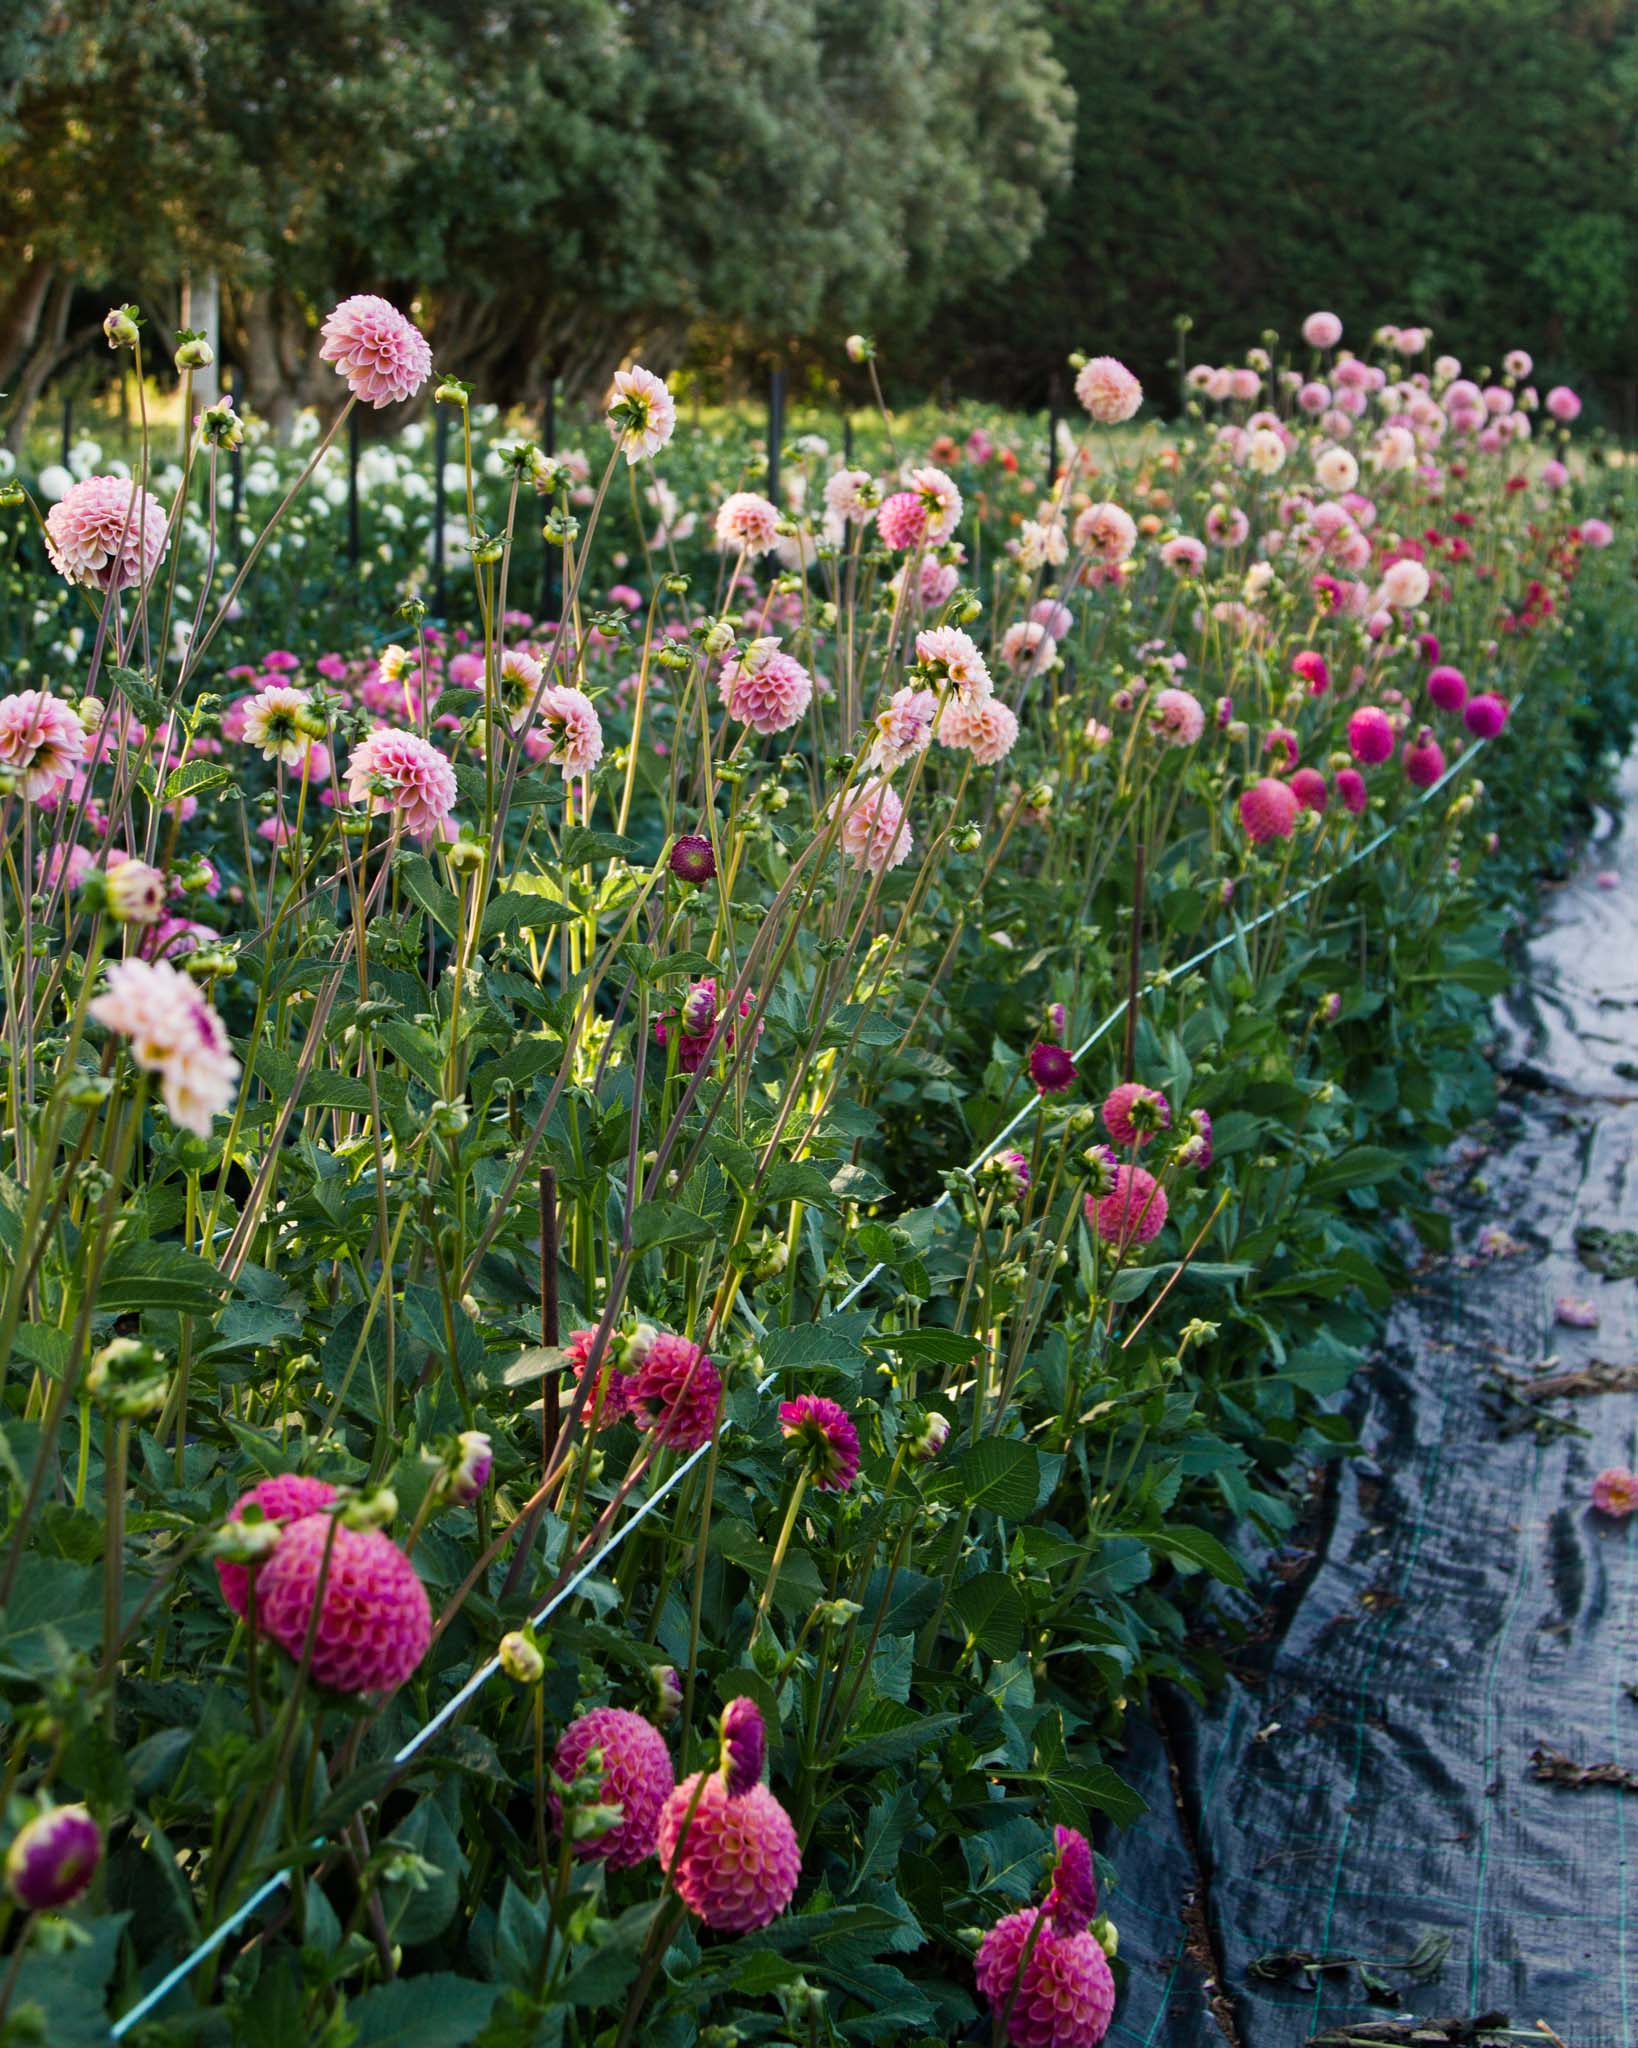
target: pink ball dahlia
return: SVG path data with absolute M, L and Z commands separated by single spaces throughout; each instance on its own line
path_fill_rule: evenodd
M 947 682 L 956 698 L 970 702 L 993 695 L 993 680 L 987 665 L 975 642 L 961 628 L 945 626 L 918 631 L 915 644 L 917 662 L 926 678 L 935 684 Z
M 600 717 L 590 698 L 579 689 L 568 685 L 551 685 L 542 694 L 539 705 L 540 724 L 526 738 L 525 746 L 532 758 L 547 760 L 558 766 L 565 778 L 589 776 L 603 755 L 604 739 Z
M 662 1808 L 675 1786 L 675 1771 L 664 1739 L 650 1722 L 628 1709 L 603 1707 L 580 1716 L 563 1731 L 554 1754 L 552 1769 L 565 1784 L 575 1779 L 594 1747 L 602 1753 L 602 1802 L 622 1808 L 621 1822 L 601 1835 L 575 1841 L 573 1853 L 579 1858 L 600 1860 L 615 1868 L 632 1867 L 654 1853 Z M 562 1827 L 560 1796 L 552 1790 L 547 1797 L 554 1825 Z
M 840 836 L 841 848 L 857 867 L 879 874 L 895 868 L 908 858 L 914 839 L 900 799 L 889 783 L 871 776 L 834 800 L 827 810 L 827 816 L 835 816 L 838 805 L 842 805 Z
M 801 1856 L 794 1828 L 780 1802 L 760 1782 L 735 1795 L 719 1773 L 696 1773 L 680 1783 L 665 1802 L 658 1828 L 658 1856 L 686 1907 L 708 1926 L 723 1932 L 744 1933 L 767 1925 L 790 1904 L 801 1873 Z
M 619 449 L 626 457 L 629 467 L 659 452 L 673 437 L 676 421 L 675 401 L 664 380 L 637 364 L 615 373 L 604 418 Z
M 927 540 L 931 522 L 928 506 L 915 491 L 900 491 L 889 496 L 877 511 L 877 530 L 884 546 L 896 551 L 907 551 Z
M 1509 708 L 1505 700 L 1496 693 L 1486 692 L 1473 697 L 1464 708 L 1463 719 L 1467 729 L 1477 737 L 1485 739 L 1493 738 L 1501 732 L 1506 723 Z
M 1324 657 L 1315 650 L 1304 650 L 1294 656 L 1291 664 L 1292 672 L 1306 682 L 1312 695 L 1321 695 L 1328 689 L 1330 681 L 1329 667 Z
M 412 835 L 423 838 L 436 833 L 455 805 L 457 788 L 452 766 L 440 752 L 416 734 L 379 728 L 353 750 L 346 769 L 346 793 L 350 802 L 366 802 L 373 815 L 391 815 Z
M 89 1886 L 102 1856 L 102 1833 L 86 1807 L 79 1804 L 46 1809 L 24 1824 L 11 1841 L 5 1859 L 6 1884 L 12 1899 L 26 1911 L 59 1911 L 79 1898 Z
M 1312 348 L 1324 350 L 1334 347 L 1340 339 L 1343 331 L 1343 324 L 1339 316 L 1329 311 L 1320 310 L 1311 313 L 1304 319 L 1301 330 L 1304 341 Z
M 248 1506 L 257 1506 L 265 1519 L 282 1525 L 311 1516 L 337 1498 L 335 1486 L 316 1478 L 292 1473 L 269 1476 L 243 1493 L 229 1510 L 229 1521 L 241 1521 Z M 237 1616 L 246 1613 L 249 1567 L 220 1558 L 216 1563 L 218 1581 L 224 1601 Z
M 1610 1516 L 1623 1518 L 1638 1510 L 1638 1476 L 1624 1468 L 1606 1468 L 1594 1479 L 1591 1496 L 1594 1507 Z
M 1544 402 L 1547 410 L 1554 419 L 1564 423 L 1572 422 L 1578 417 L 1582 409 L 1582 403 L 1579 397 L 1570 387 L 1557 386 L 1549 389 Z
M 806 1393 L 779 1405 L 780 1432 L 787 1440 L 796 1442 L 806 1453 L 812 1482 L 817 1490 L 839 1492 L 849 1490 L 859 1470 L 860 1450 L 857 1428 L 846 1410 L 830 1398 Z
M 1322 814 L 1328 806 L 1329 788 L 1323 773 L 1307 766 L 1298 769 L 1290 776 L 1289 787 L 1302 809 Z
M 771 552 L 778 546 L 779 511 L 766 497 L 750 492 L 736 492 L 729 495 L 718 509 L 713 526 L 718 547 L 728 551 L 741 550 L 754 558 Z
M 1093 419 L 1103 425 L 1119 424 L 1132 418 L 1141 406 L 1143 395 L 1141 383 L 1125 365 L 1113 357 L 1100 356 L 1090 359 L 1080 370 L 1075 383 L 1076 397 Z
M 1102 1111 L 1105 1124 L 1112 1138 L 1120 1145 L 1144 1145 L 1156 1134 L 1169 1128 L 1171 1121 L 1170 1107 L 1164 1095 L 1159 1091 L 1139 1082 L 1133 1081 L 1117 1085 L 1104 1100 Z
M 1382 763 L 1392 756 L 1396 742 L 1395 728 L 1387 713 L 1375 706 L 1365 706 L 1356 711 L 1348 722 L 1348 745 L 1355 759 L 1368 766 Z
M 1287 784 L 1273 777 L 1263 777 L 1240 794 L 1238 809 L 1242 827 L 1255 845 L 1276 838 L 1287 838 L 1291 835 L 1299 809 L 1298 798 Z
M 1114 1171 L 1112 1188 L 1101 1197 L 1089 1193 L 1085 1200 L 1086 1213 L 1101 1241 L 1123 1250 L 1150 1243 L 1165 1225 L 1169 1207 L 1166 1195 L 1155 1177 L 1142 1167 L 1122 1165 Z
M 1355 769 L 1347 768 L 1338 771 L 1335 778 L 1337 795 L 1350 815 L 1359 815 L 1365 810 L 1368 800 L 1367 788 L 1363 776 Z
M 20 778 L 23 797 L 33 801 L 47 795 L 72 778 L 85 754 L 85 731 L 70 706 L 47 691 L 27 690 L 0 698 L 0 768 Z
M 1406 777 L 1415 788 L 1424 789 L 1432 787 L 1445 772 L 1445 756 L 1431 728 L 1423 725 L 1404 751 L 1403 761 Z
M 995 765 L 1009 754 L 1019 735 L 1019 721 L 1008 705 L 999 698 L 989 697 L 968 702 L 956 697 L 947 702 L 939 718 L 937 733 L 940 744 L 949 749 L 970 751 L 979 767 Z
M 1204 708 L 1191 692 L 1175 688 L 1166 688 L 1157 693 L 1151 705 L 1151 730 L 1169 744 L 1181 747 L 1195 744 L 1203 734 L 1206 722 Z
M 720 1373 L 702 1347 L 679 1335 L 658 1333 L 625 1379 L 627 1411 L 640 1430 L 652 1433 L 659 1444 L 687 1451 L 710 1442 L 714 1430 L 722 1386 Z
M 630 1398 L 628 1375 L 618 1369 L 614 1362 L 618 1351 L 618 1337 L 611 1330 L 597 1373 L 597 1382 L 588 1394 L 583 1412 L 589 1424 L 595 1407 L 599 1429 L 612 1427 L 627 1413 Z M 589 1366 L 596 1329 L 591 1327 L 572 1332 L 566 1346 L 571 1371 L 577 1386 L 584 1378 Z
M 1048 1912 L 1046 1907 L 1024 1909 L 1004 1917 L 984 1936 L 975 1961 L 975 1981 L 987 2004 L 997 2012 L 1008 2008 L 1007 2038 L 1017 2048 L 1095 2048 L 1108 2031 L 1117 2000 L 1106 1954 L 1090 1931 L 1064 1936 L 1048 1923 L 1030 1944 L 1035 1922 Z
M 415 324 L 384 299 L 363 293 L 344 300 L 329 314 L 322 327 L 321 359 L 332 364 L 357 400 L 376 409 L 413 398 L 432 370 L 431 348 Z
M 1427 678 L 1428 695 L 1438 708 L 1452 712 L 1460 710 L 1466 701 L 1468 693 L 1466 681 L 1460 670 L 1448 665 L 1433 667 Z
M 770 637 L 757 640 L 726 663 L 719 679 L 719 695 L 730 716 L 766 736 L 787 730 L 799 723 L 811 702 L 814 687 L 810 673 Z
M 75 484 L 45 517 L 45 541 L 51 565 L 71 583 L 107 590 L 112 582 L 118 589 L 151 580 L 166 545 L 166 514 L 158 499 L 123 478 L 98 475 Z
M 328 1690 L 352 1695 L 395 1691 L 417 1668 L 431 1640 L 431 1615 L 427 1594 L 408 1557 L 381 1530 L 355 1531 L 326 1514 L 310 1514 L 289 1526 L 269 1561 L 262 1567 L 257 1587 L 258 1627 L 295 1659 L 301 1659 L 322 1573 L 324 1586 L 310 1669 L 314 1682 Z

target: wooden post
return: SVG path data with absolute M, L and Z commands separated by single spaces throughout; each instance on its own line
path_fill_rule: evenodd
M 72 424 L 73 404 L 71 396 L 65 396 L 63 403 L 61 441 L 61 462 L 64 467 L 68 467 L 72 438 Z
M 844 466 L 851 468 L 853 464 L 853 436 L 851 410 L 843 412 L 842 431 Z
M 231 528 L 236 537 L 241 514 L 243 500 L 244 466 L 242 446 L 236 446 L 230 451 L 229 458 L 232 488 L 231 511 Z M 228 377 L 230 394 L 234 399 L 236 409 L 242 409 L 245 378 L 242 371 L 236 371 Z

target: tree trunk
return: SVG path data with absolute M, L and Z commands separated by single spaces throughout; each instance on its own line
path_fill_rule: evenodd
M 16 283 L 0 302 L 0 389 L 9 389 L 12 379 L 24 362 L 36 339 L 41 316 L 53 278 L 52 268 L 44 263 L 35 263 L 24 268 Z
M 65 275 L 53 279 L 37 324 L 37 339 L 13 386 L 11 411 L 5 443 L 14 455 L 20 455 L 31 415 L 48 380 L 64 359 L 68 317 L 74 289 L 73 280 Z

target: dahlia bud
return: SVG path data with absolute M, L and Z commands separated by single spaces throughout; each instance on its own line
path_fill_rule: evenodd
M 715 981 L 706 980 L 693 985 L 684 1001 L 681 1013 L 681 1029 L 686 1035 L 697 1038 L 708 1036 L 715 1025 L 717 1012 L 717 1001 Z
M 734 645 L 734 631 L 725 621 L 717 620 L 703 634 L 701 643 L 708 656 L 719 657 L 727 654 Z
M 204 409 L 194 418 L 202 443 L 229 451 L 239 448 L 243 442 L 245 429 L 243 420 L 236 412 L 232 395 L 226 395 L 216 403 Z
M 481 1495 L 490 1477 L 494 1460 L 490 1436 L 482 1431 L 464 1431 L 446 1447 L 441 1457 L 433 1456 L 441 1468 L 433 1483 L 434 1496 L 442 1503 L 468 1505 Z
M 776 1277 L 785 1270 L 789 1259 L 789 1248 L 784 1237 L 765 1227 L 746 1249 L 748 1267 L 755 1279 L 765 1281 Z
M 456 840 L 447 847 L 445 857 L 452 871 L 462 874 L 476 873 L 483 867 L 486 856 L 484 846 L 469 838 L 463 837 Z
M 843 1598 L 836 1598 L 817 1602 L 813 1610 L 813 1620 L 823 1627 L 843 1626 L 857 1618 L 864 1610 L 859 1603 Z
M 436 1134 L 445 1137 L 456 1137 L 464 1132 L 469 1122 L 469 1112 L 465 1102 L 453 1100 L 441 1100 L 434 1103 L 429 1114 L 429 1124 Z
M 20 506 L 26 502 L 26 492 L 21 482 L 12 479 L 0 483 L 0 508 L 8 509 Z
M 140 315 L 135 305 L 126 304 L 111 309 L 105 317 L 102 327 L 110 348 L 116 350 L 124 347 L 133 348 L 138 344 Z
M 871 338 L 856 333 L 848 336 L 844 345 L 847 358 L 855 364 L 861 364 L 872 360 L 876 354 L 875 344 Z
M 208 368 L 216 361 L 214 351 L 204 333 L 187 330 L 177 330 L 178 346 L 173 359 L 178 372 Z
M 164 911 L 166 896 L 166 880 L 161 873 L 143 862 L 133 859 L 123 861 L 106 871 L 104 882 L 105 901 L 108 912 L 119 923 L 150 925 L 156 923 Z
M 505 551 L 506 536 L 489 534 L 481 529 L 474 529 L 468 545 L 472 561 L 481 566 L 491 565 L 500 561 Z
M 436 386 L 433 395 L 436 404 L 451 404 L 464 411 L 468 408 L 472 386 L 452 376 L 445 375 Z
M 948 1441 L 951 1428 L 950 1419 L 940 1411 L 928 1411 L 912 1435 L 907 1438 L 908 1455 L 917 1462 L 929 1462 L 939 1456 Z
M 1342 1005 L 1340 993 L 1330 992 L 1322 997 L 1316 1007 L 1314 1014 L 1314 1022 L 1316 1026 L 1324 1027 L 1333 1025 L 1338 1021 Z
M 153 1346 L 134 1338 L 116 1338 L 94 1355 L 83 1382 L 86 1393 L 120 1419 L 133 1419 L 152 1412 L 163 1405 L 169 1380 L 165 1360 Z
M 1177 1343 L 1177 1351 L 1180 1356 L 1193 1344 L 1208 1342 L 1218 1337 L 1220 1326 L 1216 1323 L 1194 1317 L 1182 1328 Z
M 80 1072 L 64 1089 L 64 1098 L 72 1108 L 95 1109 L 101 1106 L 112 1092 L 114 1084 L 110 1077 Z
M 729 1702 L 721 1718 L 721 1765 L 730 1797 L 741 1795 L 760 1783 L 766 1754 L 766 1737 L 761 1710 L 750 1697 L 739 1696 Z
M 529 1633 L 514 1630 L 503 1637 L 498 1647 L 498 1660 L 505 1674 L 521 1685 L 532 1685 L 540 1682 L 545 1670 L 544 1657 Z
M 1107 1915 L 1101 1915 L 1092 1922 L 1088 1931 L 1099 1944 L 1108 1960 L 1114 1960 L 1118 1952 L 1118 1928 Z
M 397 1516 L 399 1506 L 396 1494 L 390 1487 L 382 1486 L 367 1494 L 358 1494 L 349 1499 L 342 1509 L 340 1518 L 346 1527 L 362 1532 L 383 1528 Z
M 245 1569 L 257 1568 L 270 1557 L 282 1538 L 282 1524 L 267 1514 L 253 1498 L 243 1508 L 241 1512 L 215 1530 L 204 1547 L 206 1556 Z
M 975 822 L 970 821 L 956 829 L 952 835 L 951 844 L 954 851 L 961 854 L 976 852 L 983 843 L 983 835 L 980 826 Z
M 683 1702 L 683 1686 L 676 1668 L 671 1665 L 651 1666 L 650 1675 L 655 1691 L 654 1718 L 662 1725 L 667 1725 L 679 1716 Z
M 5 1859 L 6 1884 L 14 1901 L 28 1911 L 56 1911 L 76 1901 L 88 1887 L 100 1861 L 102 1850 L 101 1831 L 84 1805 L 49 1808 L 24 1824 L 12 1841 Z

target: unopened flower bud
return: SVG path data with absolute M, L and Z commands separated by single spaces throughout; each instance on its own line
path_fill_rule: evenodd
M 534 1685 L 544 1676 L 545 1662 L 541 1652 L 528 1632 L 513 1631 L 503 1637 L 498 1647 L 498 1657 L 501 1667 L 510 1678 L 520 1685 Z
M 399 1506 L 396 1494 L 390 1487 L 382 1486 L 368 1493 L 355 1495 L 341 1509 L 341 1519 L 348 1528 L 360 1531 L 384 1528 L 396 1518 Z
M 110 349 L 135 348 L 139 338 L 138 326 L 140 317 L 136 306 L 127 304 L 115 307 L 108 312 L 102 324 Z
M 917 1462 L 930 1462 L 942 1452 L 949 1438 L 951 1427 L 949 1418 L 941 1412 L 929 1410 L 908 1440 L 908 1455 Z
M 133 1419 L 152 1412 L 163 1405 L 169 1379 L 165 1360 L 153 1346 L 134 1338 L 116 1338 L 95 1354 L 85 1375 L 84 1391 L 118 1418 Z
M 215 362 L 215 353 L 204 333 L 180 330 L 174 360 L 178 372 L 208 368 Z
M 107 870 L 104 881 L 105 901 L 108 912 L 119 923 L 150 925 L 156 923 L 164 911 L 166 895 L 165 876 L 140 860 L 129 859 Z

